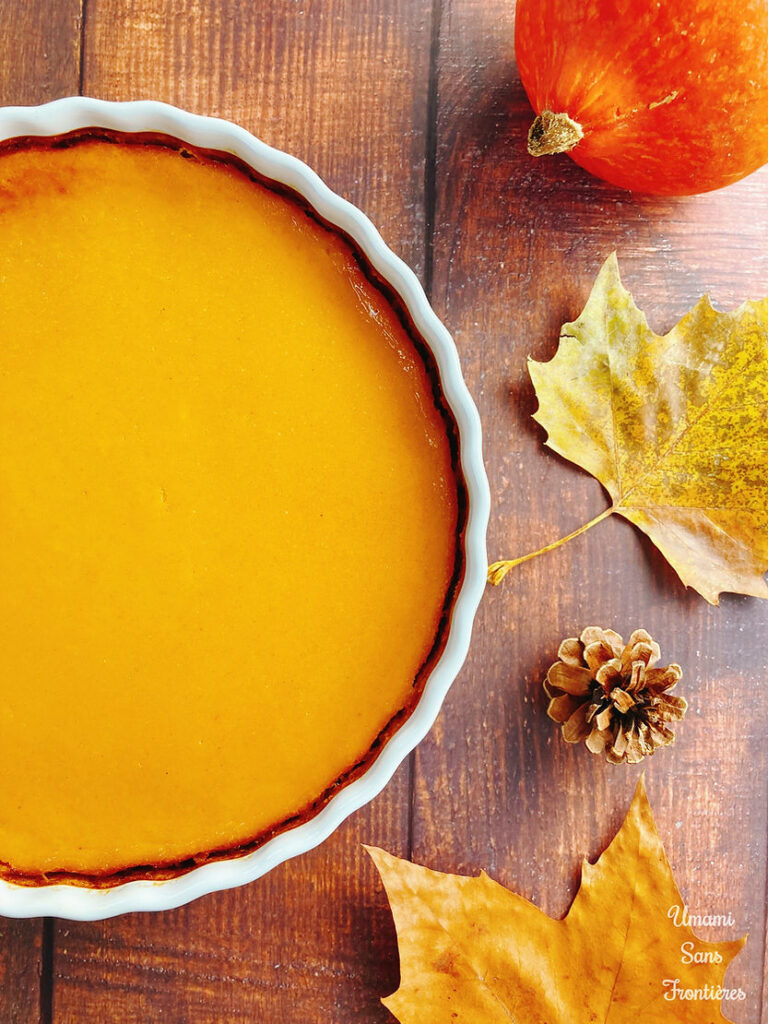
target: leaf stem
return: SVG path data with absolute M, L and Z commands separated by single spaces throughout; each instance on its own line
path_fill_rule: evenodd
M 487 578 L 491 584 L 498 586 L 509 570 L 527 561 L 557 548 L 585 532 L 598 523 L 605 519 L 615 511 L 615 506 L 611 506 L 588 522 L 569 534 L 535 551 L 514 559 L 497 561 L 489 566 Z

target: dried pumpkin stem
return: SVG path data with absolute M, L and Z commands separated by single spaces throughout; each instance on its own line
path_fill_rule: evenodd
M 525 562 L 555 549 L 585 532 L 598 523 L 605 519 L 615 511 L 615 506 L 611 506 L 594 518 L 571 533 L 535 551 L 515 559 L 497 561 L 489 566 L 487 578 L 491 584 L 498 585 L 502 580 L 509 570 Z
M 545 110 L 537 116 L 530 128 L 528 136 L 528 153 L 535 157 L 550 154 L 566 152 L 574 148 L 583 137 L 584 133 L 581 125 L 564 112 L 560 113 Z

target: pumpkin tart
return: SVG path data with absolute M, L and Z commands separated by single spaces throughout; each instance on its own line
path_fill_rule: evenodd
M 233 158 L 194 149 L 166 138 L 93 131 L 60 138 L 15 140 L 0 147 L 0 673 L 0 858 L 7 876 L 32 882 L 158 877 L 215 856 L 232 855 L 315 813 L 334 791 L 370 763 L 379 745 L 412 709 L 442 641 L 462 563 L 463 487 L 456 459 L 455 426 L 442 399 L 433 362 L 400 304 L 344 234 L 326 224 L 298 197 L 260 179 Z

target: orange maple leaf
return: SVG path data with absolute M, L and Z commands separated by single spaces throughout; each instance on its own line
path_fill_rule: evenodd
M 533 418 L 547 430 L 547 446 L 598 478 L 611 497 L 612 505 L 578 530 L 534 553 L 492 563 L 488 580 L 497 584 L 511 568 L 578 535 L 615 512 L 645 532 L 686 583 L 715 605 L 723 590 L 768 598 L 764 574 L 768 568 L 768 518 L 765 481 L 768 470 L 768 299 L 745 303 L 733 313 L 716 312 L 705 297 L 666 335 L 656 336 L 621 282 L 615 254 L 604 263 L 580 318 L 563 326 L 556 355 L 547 363 L 528 362 L 539 405 Z
M 581 886 L 567 915 L 561 921 L 552 919 L 522 897 L 504 888 L 483 873 L 474 878 L 440 873 L 416 865 L 374 848 L 367 848 L 384 882 L 397 929 L 402 983 L 396 992 L 382 1001 L 402 1024 L 431 1024 L 454 1021 L 464 1024 L 644 1024 L 720 1024 L 727 1021 L 721 1010 L 722 998 L 739 998 L 723 986 L 725 970 L 747 939 L 712 944 L 698 939 L 682 917 L 684 905 L 662 845 L 641 778 L 629 812 L 612 843 L 594 865 L 584 861 Z

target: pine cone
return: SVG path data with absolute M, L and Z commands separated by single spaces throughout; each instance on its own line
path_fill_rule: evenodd
M 686 701 L 667 692 L 675 686 L 683 674 L 680 665 L 672 664 L 665 668 L 653 668 L 660 656 L 660 648 L 645 630 L 634 630 L 626 645 L 616 631 L 588 626 L 579 637 L 563 640 L 558 651 L 558 660 L 549 670 L 543 686 L 550 699 L 548 715 L 561 725 L 563 738 L 571 744 L 584 740 L 591 753 L 604 753 L 610 763 L 637 763 L 660 747 L 674 742 L 674 734 L 666 723 L 683 718 L 687 707 Z

